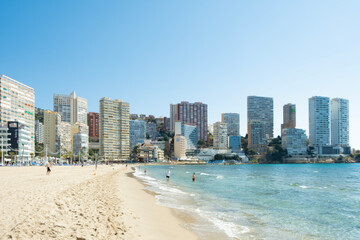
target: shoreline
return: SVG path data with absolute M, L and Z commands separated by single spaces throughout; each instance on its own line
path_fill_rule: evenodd
M 131 167 L 126 168 L 125 165 L 111 166 L 103 166 L 99 165 L 95 175 L 94 166 L 53 166 L 51 176 L 45 176 L 45 167 L 0 167 L 0 174 L 0 235 L 0 239 L 75 239 L 79 240 L 98 239 L 147 239 L 151 240 L 184 239 L 195 240 L 200 239 L 198 235 L 184 227 L 186 219 L 182 219 L 175 215 L 171 209 L 157 204 L 154 196 L 147 192 L 143 185 L 135 178 L 127 175 L 132 172 Z

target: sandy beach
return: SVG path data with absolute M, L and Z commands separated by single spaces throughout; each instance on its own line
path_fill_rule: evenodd
M 99 166 L 94 176 L 94 166 L 83 167 L 77 166 L 54 166 L 50 176 L 45 175 L 45 167 L 0 167 L 0 239 L 76 239 L 80 240 L 89 239 L 155 239 L 159 240 L 164 239 L 185 239 L 190 240 L 198 238 L 195 234 L 182 226 L 187 219 L 175 217 L 171 209 L 157 205 L 155 197 L 145 191 L 143 185 L 131 176 L 131 169 L 121 165 L 112 167 L 108 166 Z

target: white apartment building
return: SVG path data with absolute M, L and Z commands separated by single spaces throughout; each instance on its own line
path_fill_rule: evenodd
M 5 125 L 10 121 L 16 121 L 20 123 L 25 125 L 30 135 L 30 140 L 28 144 L 29 153 L 34 154 L 35 148 L 35 94 L 34 89 L 11 78 L 4 75 L 0 75 L 0 124 Z
M 322 146 L 330 145 L 330 98 L 326 97 L 315 96 L 309 99 L 309 134 L 310 146 L 314 146 L 321 150 Z
M 334 146 L 349 146 L 349 100 L 340 98 L 335 98 L 331 100 L 331 144 Z
M 45 143 L 44 142 L 44 124 L 42 123 L 38 120 L 36 120 L 35 123 L 35 141 L 41 144 Z

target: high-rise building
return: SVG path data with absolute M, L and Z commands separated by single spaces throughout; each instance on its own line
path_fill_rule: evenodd
M 274 120 L 273 113 L 273 98 L 265 97 L 252 96 L 248 96 L 247 101 L 247 106 L 248 124 L 252 121 L 262 121 L 265 125 L 265 132 L 266 138 L 272 138 L 273 136 L 273 118 Z M 250 135 L 249 132 L 249 128 L 248 131 L 248 135 Z
M 125 102 L 121 100 L 112 100 L 109 98 L 100 98 L 99 124 L 100 154 L 106 158 L 104 159 L 117 160 L 125 160 L 129 159 L 130 153 L 129 119 L 130 114 L 129 111 L 129 103 Z
M 307 141 L 305 130 L 301 129 L 293 128 L 284 128 L 282 131 L 282 147 L 287 150 L 288 154 L 291 155 L 305 155 L 307 152 L 306 139 Z
M 322 146 L 330 145 L 330 109 L 329 105 L 330 101 L 328 97 L 313 96 L 315 97 L 309 98 L 309 140 L 310 146 L 315 146 L 319 154 L 321 154 Z
M 281 130 L 285 129 L 286 128 L 295 128 L 296 126 L 296 105 L 290 103 L 283 106 L 283 123 L 281 126 Z
M 94 112 L 89 112 L 89 118 L 88 122 L 89 128 L 89 137 L 99 137 L 99 114 Z
M 58 138 L 59 136 L 59 126 L 61 122 L 61 117 L 59 113 L 50 111 L 46 110 L 48 111 L 44 111 L 44 145 L 45 149 L 50 156 L 50 154 L 54 154 L 56 153 L 59 146 L 57 146 L 59 142 Z
M 335 146 L 339 146 L 348 147 L 349 145 L 349 100 L 340 98 L 335 98 L 331 100 L 331 144 Z
M 44 142 L 44 127 L 43 122 L 42 124 L 39 120 L 35 120 L 35 141 L 38 143 L 43 144 Z
M 181 160 L 186 159 L 186 156 L 187 142 L 185 137 L 181 135 L 175 135 L 174 138 L 174 157 L 177 159 Z
M 198 130 L 198 139 L 201 140 L 207 141 L 207 136 L 208 116 L 207 105 L 200 102 L 191 103 L 187 102 L 182 102 L 178 104 L 170 104 L 170 130 L 173 131 L 175 130 L 175 122 L 180 121 L 184 123 L 196 125 Z
M 87 124 L 87 99 L 79 97 L 77 97 L 75 91 L 70 94 L 71 95 L 58 94 L 54 94 L 53 98 L 54 102 L 54 112 L 58 112 L 61 116 L 63 122 L 74 123 L 79 122 L 85 124 Z
M 9 129 L 7 125 L 0 125 L 0 145 L 2 153 L 0 153 L 0 158 L 3 158 L 2 157 L 3 154 L 4 158 L 4 159 L 1 159 L 1 164 L 2 163 L 5 163 L 5 156 L 6 158 L 8 155 L 8 153 L 10 149 L 10 136 Z
M 24 125 L 24 129 L 30 132 L 30 139 L 29 146 L 25 147 L 29 149 L 30 154 L 35 154 L 35 94 L 34 89 L 26 85 L 8 77 L 4 75 L 0 75 L 0 96 L 1 94 L 0 103 L 0 125 L 7 125 L 8 122 L 12 121 L 16 121 Z
M 240 117 L 238 113 L 222 113 L 222 121 L 223 123 L 227 123 L 227 126 L 228 136 L 239 136 L 240 134 Z
M 262 153 L 266 147 L 266 128 L 267 126 L 265 122 L 257 120 L 251 120 L 248 124 L 248 148 L 250 148 L 260 153 Z
M 227 149 L 228 145 L 228 134 L 227 130 L 228 128 L 227 123 L 220 122 L 216 122 L 214 125 L 214 129 L 213 142 L 214 149 Z
M 175 122 L 175 135 L 181 135 L 185 137 L 187 142 L 187 150 L 194 150 L 197 148 L 198 136 L 197 127 L 194 125 L 186 124 L 179 121 Z
M 144 142 L 146 138 L 146 122 L 142 120 L 130 120 L 130 150 L 131 152 L 136 145 L 144 143 Z

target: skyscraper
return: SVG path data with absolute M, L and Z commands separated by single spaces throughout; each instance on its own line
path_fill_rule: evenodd
M 207 130 L 208 118 L 207 105 L 200 102 L 191 103 L 187 102 L 182 102 L 178 104 L 170 104 L 170 130 L 175 132 L 175 122 L 180 121 L 184 123 L 196 125 L 198 130 L 198 139 L 201 140 L 207 141 Z
M 216 122 L 214 125 L 214 129 L 213 142 L 214 149 L 227 149 L 228 147 L 228 134 L 227 130 L 228 128 L 227 123 L 220 122 Z
M 89 112 L 89 119 L 88 123 L 89 125 L 89 137 L 99 137 L 99 114 L 94 112 Z
M 247 106 L 248 124 L 252 121 L 262 121 L 265 125 L 265 134 L 267 138 L 272 138 L 273 136 L 273 118 L 274 120 L 273 113 L 273 98 L 265 97 L 252 96 L 248 96 L 247 101 Z M 249 132 L 249 128 L 248 131 L 248 135 L 250 135 Z
M 1 94 L 0 103 L 0 125 L 6 126 L 8 122 L 12 121 L 16 121 L 20 123 L 19 125 L 23 127 L 24 131 L 29 131 L 30 141 L 25 143 L 29 145 L 25 147 L 29 150 L 29 154 L 34 154 L 35 150 L 35 94 L 34 89 L 26 85 L 8 77 L 4 75 L 0 75 L 0 96 Z
M 129 103 L 125 102 L 121 100 L 112 100 L 109 98 L 100 98 L 99 125 L 100 151 L 100 155 L 104 156 L 108 160 L 125 160 L 129 159 L 130 152 L 129 121 Z
M 72 123 L 79 122 L 85 124 L 87 124 L 87 99 L 79 97 L 77 97 L 75 91 L 70 94 L 71 95 L 58 94 L 54 94 L 53 98 L 54 108 L 54 112 L 58 112 L 61 116 L 62 121 L 65 122 Z
M 296 126 L 296 105 L 290 103 L 283 106 L 283 123 L 281 126 L 281 130 L 288 128 L 295 128 Z
M 321 153 L 322 146 L 330 145 L 330 109 L 329 105 L 330 101 L 328 97 L 313 96 L 315 97 L 309 98 L 309 134 L 310 146 L 317 146 Z
M 342 146 L 346 147 L 349 146 L 349 100 L 340 98 L 335 98 L 331 100 L 331 144 L 335 146 Z
M 239 114 L 237 113 L 222 113 L 222 121 L 223 123 L 227 123 L 227 128 L 228 136 L 239 136 L 240 134 L 240 124 L 239 126 L 240 121 Z

